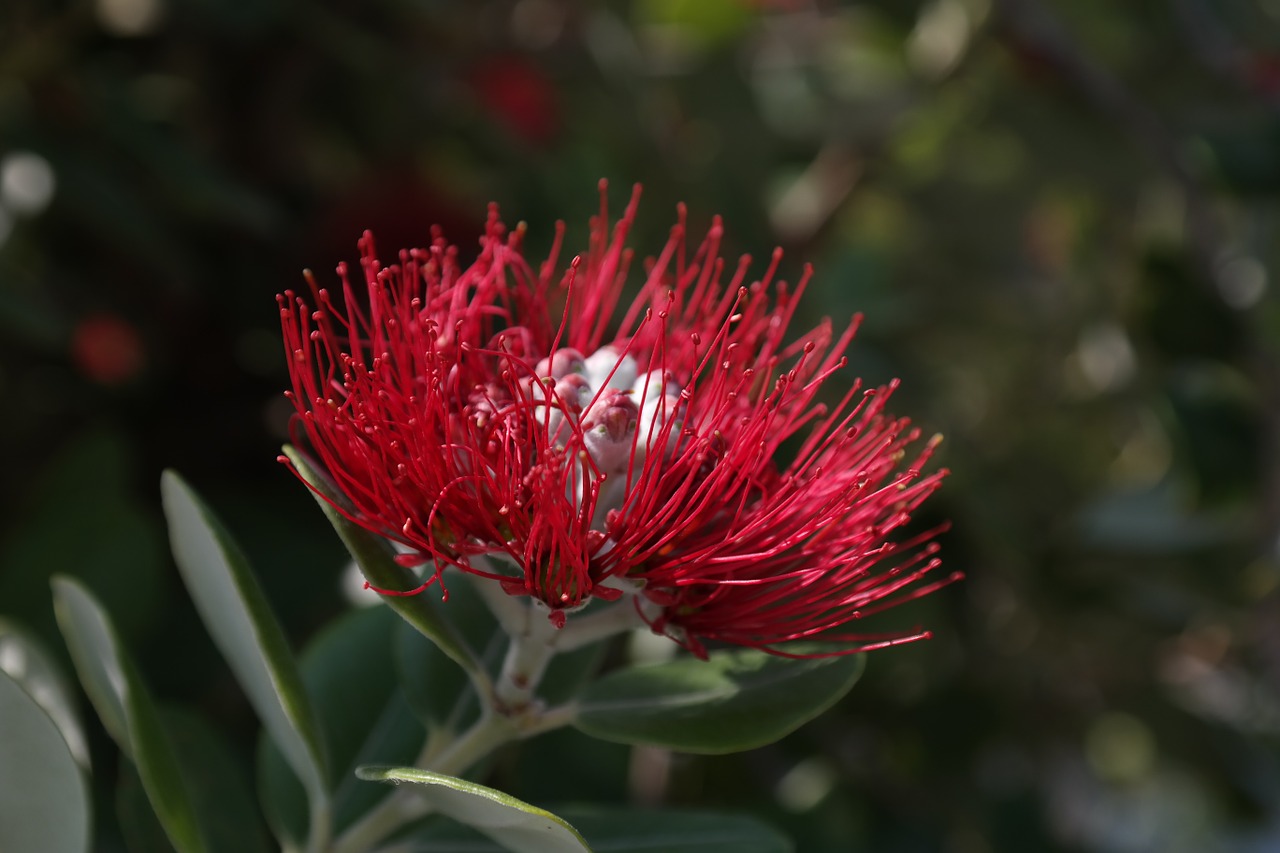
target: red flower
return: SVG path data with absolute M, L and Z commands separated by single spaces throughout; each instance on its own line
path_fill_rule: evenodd
M 819 402 L 820 387 L 841 369 L 858 320 L 837 337 L 828 321 L 789 342 L 786 330 L 811 273 L 808 267 L 794 289 L 774 279 L 782 254 L 776 250 L 761 280 L 748 281 L 749 257 L 728 268 L 719 254 L 720 219 L 690 255 L 683 206 L 663 252 L 645 263 L 642 288 L 614 326 L 633 254 L 623 246 L 636 214 L 639 190 L 610 232 L 602 183 L 602 213 L 592 222 L 590 248 L 559 277 L 555 271 L 564 227 L 558 226 L 552 256 L 535 271 L 522 256 L 523 225 L 508 233 L 492 205 L 478 260 L 465 266 L 436 230 L 430 248 L 401 252 L 397 265 L 381 266 L 368 233 L 360 243 L 365 287 L 358 291 L 341 265 L 341 300 L 311 282 L 311 301 L 287 291 L 279 300 L 302 440 L 349 501 L 351 520 L 400 544 L 406 564 L 435 563 L 426 588 L 450 564 L 543 602 L 556 623 L 592 597 L 614 600 L 628 593 L 649 623 L 701 655 L 706 639 L 767 649 L 794 639 L 831 640 L 833 655 L 920 638 L 926 634 L 870 635 L 849 629 L 858 618 L 922 595 L 956 578 L 929 579 L 939 563 L 932 534 L 901 535 L 913 511 L 937 488 L 945 472 L 920 473 L 937 441 L 927 441 L 906 461 L 920 431 L 884 412 L 894 386 L 861 392 L 857 381 L 834 406 Z

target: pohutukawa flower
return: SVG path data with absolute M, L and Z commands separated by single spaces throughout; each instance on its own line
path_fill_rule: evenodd
M 397 264 L 381 265 L 369 233 L 361 240 L 363 287 L 340 265 L 341 297 L 310 283 L 309 298 L 286 292 L 279 300 L 300 436 L 296 435 L 348 501 L 341 509 L 352 521 L 397 543 L 405 565 L 429 564 L 424 590 L 450 565 L 542 602 L 556 625 L 589 600 L 629 597 L 649 624 L 700 655 L 710 640 L 788 653 L 778 645 L 803 638 L 829 641 L 832 655 L 927 637 L 926 631 L 869 635 L 851 628 L 860 618 L 930 592 L 957 577 L 939 577 L 934 532 L 903 534 L 912 513 L 938 486 L 945 472 L 921 473 L 939 439 L 918 442 L 919 430 L 884 409 L 895 385 L 864 391 L 856 380 L 831 404 L 819 392 L 840 373 L 859 318 L 837 335 L 828 321 L 790 340 L 787 328 L 812 272 L 807 266 L 794 288 L 776 279 L 782 252 L 775 251 L 758 281 L 749 279 L 750 258 L 728 265 L 719 255 L 723 227 L 718 217 L 696 248 L 687 241 L 684 207 L 658 257 L 645 261 L 636 299 L 619 312 L 633 257 L 624 244 L 637 212 L 639 189 L 611 229 L 601 182 L 601 214 L 592 220 L 589 250 L 557 273 L 564 226 L 558 224 L 551 257 L 535 269 L 523 257 L 524 223 L 508 232 L 492 205 L 477 260 L 466 266 L 436 229 L 429 248 L 401 252 Z

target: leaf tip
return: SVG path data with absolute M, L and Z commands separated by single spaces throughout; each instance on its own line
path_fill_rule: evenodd
M 160 484 L 162 504 L 167 515 L 171 514 L 175 502 L 183 498 L 190 498 L 190 488 L 177 472 L 169 467 L 162 472 Z
M 355 773 L 356 777 L 365 781 L 387 781 L 387 773 L 391 768 L 384 765 L 363 765 L 356 768 Z

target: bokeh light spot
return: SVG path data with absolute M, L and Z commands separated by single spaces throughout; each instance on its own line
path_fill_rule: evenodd
M 136 329 L 126 321 L 114 315 L 98 314 L 82 320 L 73 331 L 71 342 L 71 356 L 76 367 L 90 379 L 104 385 L 119 385 L 135 377 L 143 368 L 145 361 L 144 347 Z
M 933 79 L 943 77 L 955 67 L 963 56 L 970 40 L 972 27 L 968 11 L 960 0 L 938 0 L 924 8 L 907 41 L 907 57 L 912 67 L 924 76 Z
M 802 813 L 810 810 L 819 804 L 834 788 L 838 780 L 838 773 L 824 756 L 811 756 L 799 762 L 779 780 L 775 789 L 775 794 L 780 805 L 792 813 Z
M 95 7 L 96 16 L 102 28 L 113 35 L 129 37 L 147 35 L 156 29 L 164 11 L 163 0 L 96 0 Z
M 1258 303 L 1266 292 L 1268 280 L 1267 270 L 1255 256 L 1236 255 L 1227 258 L 1216 265 L 1216 285 L 1223 299 L 1230 307 L 1240 310 L 1251 308 Z
M 5 156 L 0 163 L 0 204 L 10 212 L 21 215 L 34 215 L 43 211 L 49 204 L 55 191 L 56 180 L 53 168 L 40 154 L 26 151 L 18 151 Z M 0 238 L 7 232 L 4 224 L 0 224 Z
M 1090 766 L 1099 777 L 1114 782 L 1131 782 L 1140 780 L 1149 775 L 1154 768 L 1157 753 L 1155 740 L 1148 727 L 1139 719 L 1129 714 L 1118 712 L 1108 712 L 1098 717 L 1087 731 L 1085 739 L 1085 755 Z

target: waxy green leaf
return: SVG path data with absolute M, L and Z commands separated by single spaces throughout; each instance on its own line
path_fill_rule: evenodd
M 772 826 L 747 816 L 698 812 L 576 807 L 557 811 L 574 825 L 590 843 L 595 853 L 794 853 L 793 843 Z
M 405 781 L 422 787 L 417 791 L 437 812 L 476 829 L 514 853 L 580 853 L 591 850 L 580 834 L 560 817 L 491 788 L 454 777 L 415 768 L 368 766 L 356 771 L 361 779 L 399 784 Z
M 45 710 L 16 680 L 0 669 L 0 774 L 0 851 L 41 851 L 45 853 L 82 853 L 89 849 L 90 823 L 90 804 L 84 779 L 63 735 Z
M 200 716 L 185 709 L 161 708 L 160 718 L 179 765 L 184 771 L 183 780 L 204 840 L 211 853 L 265 853 L 280 846 L 269 844 L 267 829 L 256 803 L 248 769 L 239 762 L 240 754 L 224 736 Z M 140 778 L 133 765 L 122 761 L 115 785 L 115 809 L 126 848 L 132 853 L 171 853 L 172 848 L 149 803 Z
M 794 853 L 793 843 L 773 827 L 748 816 L 698 812 L 582 807 L 555 809 L 557 814 L 576 828 L 595 853 Z M 508 849 L 468 827 L 438 816 L 432 816 L 396 837 L 386 846 L 387 850 L 413 849 L 441 853 L 507 853 Z
M 310 464 L 306 456 L 290 446 L 284 446 L 283 453 L 311 488 L 313 495 L 370 584 L 380 589 L 403 591 L 414 590 L 422 583 L 413 572 L 395 561 L 395 552 L 388 541 L 351 522 L 335 505 L 346 505 L 346 499 L 323 474 Z M 480 676 L 483 670 L 456 627 L 429 604 L 429 592 L 415 595 L 401 596 L 383 596 L 387 605 L 442 650 L 447 656 L 474 676 Z
M 69 749 L 79 765 L 87 770 L 89 766 L 88 749 L 76 709 L 70 683 L 53 657 L 36 637 L 12 622 L 0 618 L 0 668 L 21 685 L 24 689 L 46 712 L 62 734 Z
M 202 620 L 241 685 L 269 735 L 278 746 L 307 791 L 311 809 L 312 835 L 327 835 L 329 786 L 322 740 L 295 662 L 284 635 L 245 559 L 219 521 L 177 474 L 168 470 L 162 478 L 162 495 L 175 560 Z
M 126 654 L 109 619 L 96 600 L 79 582 L 69 578 L 61 577 L 53 579 L 54 607 L 58 622 L 85 690 L 108 731 L 121 749 L 136 765 L 148 798 L 171 843 L 182 853 L 207 850 L 207 846 L 200 832 L 181 767 L 164 732 L 159 715 L 132 662 Z
M 863 672 L 863 655 L 802 659 L 785 658 L 754 650 L 714 651 L 706 661 L 688 657 L 616 671 L 587 686 L 580 694 L 575 726 L 584 732 L 607 741 L 658 746 L 694 753 L 725 753 L 754 748 L 777 740 L 820 714 L 848 692 Z
M 379 605 L 345 614 L 310 641 L 300 658 L 301 675 L 317 712 L 330 766 L 334 769 L 333 830 L 337 834 L 392 792 L 360 781 L 353 773 L 358 766 L 375 762 L 414 762 L 423 747 L 426 732 L 399 686 L 393 653 L 394 635 L 405 623 L 387 608 Z M 261 745 L 259 755 L 259 790 L 272 825 L 296 842 L 305 835 L 306 807 L 305 796 L 279 750 L 268 740 Z M 423 643 L 429 645 L 418 633 L 409 631 Z M 462 672 L 450 662 L 453 672 Z

